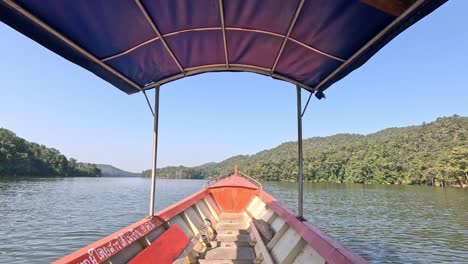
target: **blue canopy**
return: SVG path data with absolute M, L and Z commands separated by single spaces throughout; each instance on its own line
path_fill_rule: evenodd
M 380 49 L 401 32 L 443 4 L 446 0 L 107 0 L 0 0 L 0 20 L 63 57 L 89 70 L 128 94 L 149 89 L 183 77 L 210 71 L 250 71 L 290 82 L 316 93 L 317 98 L 321 98 L 325 89 L 363 64 Z

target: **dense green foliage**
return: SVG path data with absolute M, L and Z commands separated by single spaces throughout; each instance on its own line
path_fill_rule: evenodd
M 53 148 L 48 148 L 45 146 L 30 142 L 18 137 L 12 132 L 6 129 L 0 128 L 0 176 L 88 176 L 92 177 L 101 176 L 101 171 L 97 168 L 95 164 L 88 164 L 78 163 L 74 158 L 68 159 L 57 150 Z
M 400 128 L 389 128 L 370 135 L 342 134 L 326 137 L 311 138 L 303 141 L 304 157 L 304 177 L 306 181 L 321 182 L 394 184 L 462 185 L 468 185 L 468 117 L 453 116 L 446 118 L 440 118 L 433 122 L 416 126 Z M 297 142 L 288 142 L 270 150 L 265 150 L 253 155 L 246 155 L 236 156 L 219 163 L 211 163 L 191 168 L 185 167 L 168 167 L 158 170 L 158 176 L 162 178 L 176 178 L 191 179 L 210 178 L 233 170 L 234 165 L 238 165 L 240 170 L 258 179 L 266 181 L 295 181 L 297 176 Z M 144 171 L 145 176 L 150 175 L 151 171 Z

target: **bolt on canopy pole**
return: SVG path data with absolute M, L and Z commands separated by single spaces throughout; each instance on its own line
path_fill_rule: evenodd
M 297 218 L 301 220 L 304 219 L 303 216 L 303 162 L 302 139 L 302 117 L 301 94 L 301 88 L 300 86 L 296 86 L 297 90 L 297 111 L 298 133 L 298 214 Z
M 154 120 L 153 141 L 153 148 L 152 153 L 153 157 L 152 166 L 152 177 L 151 186 L 150 207 L 149 215 L 150 217 L 154 216 L 155 191 L 156 176 L 157 160 L 157 155 L 158 133 L 158 127 L 159 105 L 159 96 L 160 86 L 155 87 L 155 95 L 154 116 Z

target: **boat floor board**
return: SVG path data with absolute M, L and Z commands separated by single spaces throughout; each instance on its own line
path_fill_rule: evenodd
M 238 230 L 228 229 L 220 230 L 216 229 L 218 235 L 235 235 L 244 234 L 248 234 L 248 231 L 244 229 L 245 230 Z
M 199 260 L 199 264 L 253 264 L 254 262 L 255 261 L 249 260 Z
M 245 220 L 243 219 L 220 219 L 219 224 L 236 224 L 245 223 Z
M 213 248 L 220 247 L 228 247 L 232 248 L 243 247 L 249 247 L 250 245 L 250 241 L 235 241 L 231 242 L 217 241 L 211 241 L 211 245 Z
M 217 224 L 219 225 L 216 226 L 216 230 L 224 230 L 228 229 L 237 230 L 245 230 L 248 228 L 248 224 L 246 222 L 240 223 L 221 223 L 223 222 Z
M 231 195 L 222 198 L 223 185 L 217 185 L 216 189 L 219 195 L 216 200 L 213 196 L 212 189 L 206 188 L 159 212 L 154 217 L 146 218 L 58 260 L 55 264 L 94 263 L 127 263 L 131 261 L 138 261 L 142 263 L 150 263 L 154 258 L 158 264 L 166 263 L 181 264 L 242 264 L 253 263 L 272 264 L 276 263 L 289 264 L 322 264 L 326 263 L 345 264 L 368 264 L 364 259 L 324 234 L 319 229 L 308 222 L 298 220 L 292 211 L 286 208 L 273 197 L 261 190 L 249 191 L 250 203 L 244 205 L 244 209 L 238 213 L 232 213 L 237 205 L 237 198 L 231 185 L 226 186 Z M 168 236 L 175 241 L 160 243 Z M 171 236 L 171 230 L 177 230 L 180 234 L 176 236 Z M 223 202 L 224 207 L 217 204 L 221 198 L 227 200 Z M 186 243 L 175 249 L 180 241 Z M 163 243 L 162 251 L 158 246 Z M 157 252 L 153 250 L 157 247 Z
M 244 215 L 241 213 L 229 213 L 223 212 L 220 217 L 221 220 L 244 220 Z
M 245 247 L 231 248 L 221 247 L 219 248 L 215 248 L 208 251 L 205 256 L 205 259 L 212 260 L 254 260 L 256 256 L 255 255 L 254 249 L 250 247 Z
M 250 245 L 251 238 L 248 231 L 249 224 L 242 213 L 224 213 L 220 215 L 220 219 L 216 229 L 218 233 L 216 237 L 216 241 L 211 241 L 212 248 L 208 249 L 204 255 L 199 260 L 199 264 L 236 264 L 253 263 L 256 256 L 254 249 Z
M 236 235 L 234 234 L 230 235 L 228 234 L 224 235 L 220 235 L 218 234 L 216 238 L 217 241 L 224 242 L 249 242 L 250 240 L 250 235 L 248 234 L 240 234 Z

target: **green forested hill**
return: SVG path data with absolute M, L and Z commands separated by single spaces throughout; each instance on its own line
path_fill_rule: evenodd
M 123 170 L 115 167 L 111 165 L 105 164 L 96 164 L 96 167 L 101 170 L 102 174 L 102 177 L 140 177 L 142 176 L 141 173 L 135 173 Z
M 91 176 L 89 177 L 101 176 L 101 171 L 97 168 L 95 164 L 80 164 L 74 158 L 68 159 L 56 149 L 52 148 L 47 148 L 46 146 L 27 141 L 17 136 L 12 132 L 6 129 L 0 128 L 0 176 L 36 176 L 40 177 L 57 176 Z
M 326 137 L 317 137 L 304 140 L 303 144 L 304 152 L 304 176 L 306 181 L 324 182 L 372 183 L 385 184 L 425 184 L 448 185 L 468 185 L 468 117 L 453 116 L 452 117 L 440 118 L 433 122 L 420 125 L 400 128 L 390 128 L 368 135 L 342 134 Z M 168 167 L 160 169 L 158 173 L 161 178 L 208 178 L 226 173 L 233 170 L 234 165 L 239 165 L 239 170 L 259 179 L 269 181 L 295 181 L 297 176 L 297 142 L 288 142 L 269 150 L 265 150 L 253 155 L 242 155 L 233 157 L 219 163 L 211 163 L 195 167 Z M 150 171 L 145 171 L 144 175 L 150 175 Z

